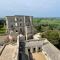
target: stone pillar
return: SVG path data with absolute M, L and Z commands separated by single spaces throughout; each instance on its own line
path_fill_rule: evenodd
M 36 52 L 38 52 L 38 47 L 36 45 Z
M 25 52 L 28 56 L 28 49 L 29 48 L 25 47 Z
M 33 52 L 33 48 L 31 46 L 30 51 L 32 54 Z
M 32 34 L 32 17 L 30 15 L 30 22 L 31 32 Z
M 26 40 L 27 42 L 27 26 L 25 26 L 25 32 Z
M 30 23 L 32 27 L 32 16 L 30 16 Z
M 19 34 L 17 37 L 17 46 L 19 49 Z
M 8 21 L 7 17 L 5 17 L 6 21 L 6 29 L 7 27 L 6 32 L 9 32 L 8 27 Z
M 27 55 L 28 59 L 29 60 L 29 56 L 28 49 L 29 48 L 25 47 L 25 54 Z
M 18 60 L 19 50 L 19 34 L 17 37 L 17 54 L 16 57 L 17 55 L 17 60 Z
M 25 15 L 24 17 L 24 27 L 25 25 Z

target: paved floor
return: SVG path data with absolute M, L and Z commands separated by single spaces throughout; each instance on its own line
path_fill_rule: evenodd
M 46 59 L 42 52 L 38 52 L 40 53 L 32 53 L 32 56 L 34 60 L 46 60 Z
M 13 60 L 15 56 L 16 52 L 16 46 L 11 45 L 7 45 L 3 51 L 2 55 L 0 56 L 0 60 Z

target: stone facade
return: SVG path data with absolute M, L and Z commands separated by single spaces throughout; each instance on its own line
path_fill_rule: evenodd
M 23 34 L 22 36 L 21 34 L 17 36 L 17 40 L 18 50 L 19 56 L 18 54 L 19 60 L 28 60 L 29 60 L 30 56 L 29 58 L 31 52 L 32 55 L 32 53 L 39 52 L 43 51 L 42 50 L 43 40 L 41 41 L 42 40 L 37 40 L 33 39 L 25 40 Z M 22 56 L 22 57 L 21 58 L 21 56 Z M 24 56 L 24 59 L 23 58 Z
M 33 39 L 29 39 L 31 40 L 26 41 L 25 48 L 26 53 L 28 54 L 28 52 L 32 53 L 37 52 L 41 52 L 42 51 L 43 41 Z
M 22 16 L 18 15 L 16 16 L 7 16 L 5 17 L 6 19 L 7 32 L 10 33 L 12 32 L 22 34 L 24 35 L 25 33 L 25 26 L 27 26 L 27 31 L 28 29 L 27 33 L 29 34 L 32 33 L 32 21 L 33 17 L 31 16 Z

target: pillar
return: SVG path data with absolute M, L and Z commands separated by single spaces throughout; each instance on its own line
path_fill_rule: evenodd
M 36 52 L 38 52 L 38 47 L 36 45 Z
M 19 34 L 17 37 L 17 60 L 20 58 L 18 57 L 19 55 Z
M 31 46 L 30 51 L 32 54 L 33 52 L 33 48 Z

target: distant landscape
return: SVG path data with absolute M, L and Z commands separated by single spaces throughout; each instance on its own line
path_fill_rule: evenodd
M 38 30 L 36 31 L 42 33 L 42 37 L 45 38 L 46 38 L 57 47 L 60 49 L 60 18 L 35 18 L 33 19 L 33 23 L 34 27 Z
M 57 25 L 59 26 L 60 24 L 60 18 L 34 18 L 33 21 L 33 23 L 44 24 L 48 24 L 49 25 L 50 24 L 58 26 Z
M 42 38 L 46 38 L 59 49 L 60 49 L 60 18 L 33 18 L 32 23 L 33 21 L 33 25 L 34 27 L 37 31 L 38 32 L 42 33 L 42 36 L 41 34 Z M 0 35 L 1 35 L 5 34 L 6 30 L 6 22 L 4 18 L 0 18 Z

